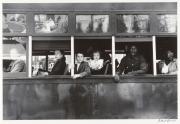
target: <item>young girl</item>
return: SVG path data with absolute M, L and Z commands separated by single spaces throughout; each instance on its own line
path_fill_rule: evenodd
M 103 74 L 103 69 L 102 71 L 103 67 L 103 64 L 104 60 L 102 59 L 100 59 L 100 52 L 98 51 L 94 51 L 93 54 L 93 58 L 94 59 L 90 60 L 89 65 L 91 69 L 91 73 L 94 75 L 101 74 Z

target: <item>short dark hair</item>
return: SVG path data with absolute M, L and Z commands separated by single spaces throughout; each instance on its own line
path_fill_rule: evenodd
M 64 50 L 63 50 L 58 49 L 54 51 L 60 51 L 60 53 L 64 56 L 65 53 Z
M 82 54 L 84 56 L 83 52 L 76 52 L 76 57 L 77 55 L 78 54 Z

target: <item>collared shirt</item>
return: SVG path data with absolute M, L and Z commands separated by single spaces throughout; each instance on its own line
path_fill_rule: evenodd
M 78 71 L 80 64 L 81 63 L 77 63 L 77 69 L 76 67 L 77 71 Z
M 177 59 L 173 59 L 170 63 L 166 64 L 164 60 L 160 61 L 159 64 L 160 72 L 163 74 L 177 74 Z
M 90 60 L 89 65 L 91 69 L 97 70 L 102 69 L 103 65 L 103 61 L 105 60 L 102 59 L 98 59 L 100 60 Z

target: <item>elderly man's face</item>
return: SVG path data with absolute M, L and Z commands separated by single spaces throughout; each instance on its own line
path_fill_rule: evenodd
M 130 54 L 133 56 L 137 54 L 137 47 L 133 45 L 130 49 Z

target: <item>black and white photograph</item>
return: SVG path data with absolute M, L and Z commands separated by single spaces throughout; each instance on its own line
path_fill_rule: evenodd
M 72 2 L 64 3 L 2 3 L 2 70 L 2 109 L 3 120 L 95 120 L 119 120 L 156 119 L 157 123 L 161 121 L 176 121 L 178 118 L 178 58 L 178 2 L 111 2 L 93 3 L 76 3 Z

